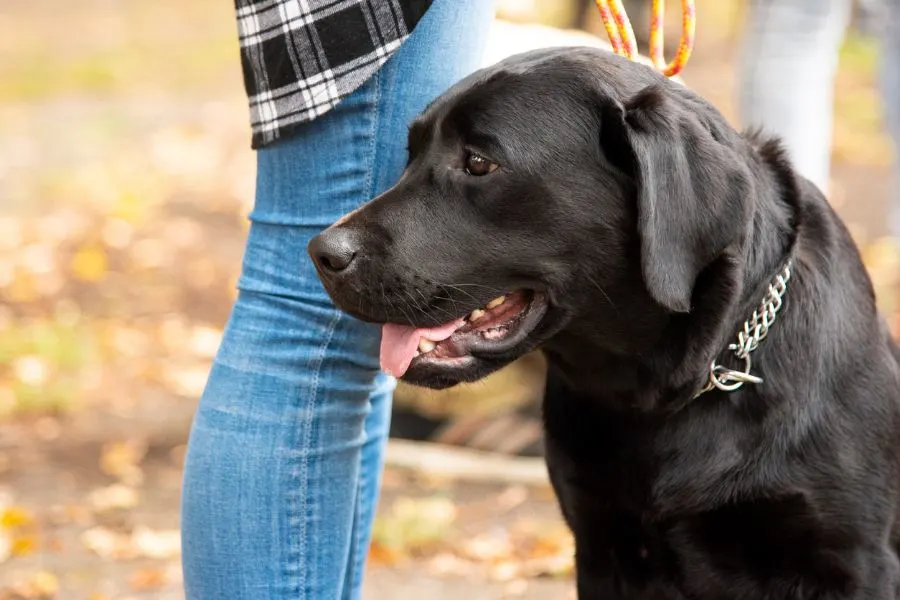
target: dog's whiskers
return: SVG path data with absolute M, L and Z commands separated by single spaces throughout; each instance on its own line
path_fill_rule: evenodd
M 616 311 L 617 315 L 621 316 L 618 308 L 611 298 L 608 294 L 599 283 L 594 280 L 589 274 L 585 274 L 586 279 L 591 283 L 601 292 L 608 302 L 612 308 Z
M 417 293 L 421 296 L 426 307 L 430 306 L 428 298 L 417 288 L 414 288 Z M 455 320 L 456 316 L 446 310 L 436 306 L 433 306 L 434 309 L 439 310 L 450 317 L 450 318 Z M 438 297 L 434 297 L 437 299 L 442 299 Z
M 404 307 L 402 303 L 398 303 L 397 308 L 404 316 L 407 321 L 408 322 L 413 324 L 414 320 L 406 310 L 404 310 Z
M 427 318 L 429 316 L 426 310 L 422 308 L 417 299 L 406 289 L 404 289 L 404 294 L 409 297 L 412 302 L 409 306 L 423 316 Z
M 437 306 L 431 306 L 432 309 L 439 311 L 448 317 L 448 320 L 454 320 L 458 318 L 458 316 L 447 310 Z M 427 298 L 417 289 L 422 296 L 426 303 L 426 307 L 428 306 L 427 302 Z M 426 310 L 419 310 L 425 316 L 429 316 Z
M 453 289 L 469 296 L 474 300 L 479 300 L 470 293 L 462 288 L 465 287 L 470 287 L 488 290 L 492 293 L 503 293 L 501 289 L 496 287 L 472 283 L 460 283 L 454 284 L 439 282 L 434 282 L 437 286 L 450 289 Z
M 381 283 L 382 293 L 384 299 L 390 307 L 392 312 L 399 312 L 403 314 L 407 321 L 412 322 L 412 320 L 403 308 L 402 306 L 398 306 L 394 304 L 390 297 L 385 294 L 384 287 L 383 283 Z

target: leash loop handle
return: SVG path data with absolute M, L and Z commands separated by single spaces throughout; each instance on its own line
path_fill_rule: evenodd
M 673 60 L 667 63 L 664 56 L 664 34 L 665 0 L 652 0 L 652 13 L 650 31 L 650 58 L 655 68 L 668 78 L 680 73 L 690 58 L 694 44 L 696 25 L 696 13 L 694 0 L 682 0 L 682 30 L 679 47 Z M 637 57 L 637 45 L 632 26 L 620 0 L 595 0 L 602 20 L 614 52 L 619 55 L 632 60 Z
M 595 0 L 602 21 L 609 37 L 614 53 L 629 59 L 634 59 L 637 55 L 637 44 L 631 23 L 620 0 Z
M 675 56 L 671 62 L 666 63 L 664 55 L 664 35 L 663 30 L 665 14 L 665 0 L 653 0 L 652 9 L 652 18 L 650 30 L 650 57 L 655 67 L 668 77 L 673 76 L 681 72 L 689 59 L 694 45 L 696 22 L 696 16 L 694 0 L 682 0 L 682 31 L 678 49 Z

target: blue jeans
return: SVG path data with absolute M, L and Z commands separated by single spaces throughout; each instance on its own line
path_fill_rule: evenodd
M 390 187 L 399 177 L 406 162 L 406 133 L 409 122 L 435 97 L 479 65 L 494 9 L 490 0 L 436 0 L 409 38 L 373 78 L 324 116 L 306 125 L 293 136 L 257 152 L 257 189 L 236 301 L 192 426 L 185 468 L 182 504 L 183 564 L 187 600 L 333 600 L 359 597 L 379 486 L 394 381 L 379 371 L 379 327 L 356 321 L 335 309 L 320 284 L 306 252 L 307 241 L 339 217 Z
M 835 79 L 840 50 L 850 19 L 852 0 L 750 0 L 742 51 L 739 104 L 743 126 L 760 126 L 782 137 L 791 158 L 798 170 L 827 193 L 830 179 Z M 879 81 L 888 132 L 900 154 L 900 38 L 897 33 L 900 26 L 900 0 L 870 0 L 867 4 L 881 40 Z M 888 207 L 889 234 L 900 236 L 900 160 L 894 159 L 894 174 L 897 184 L 893 185 Z
M 742 123 L 745 127 L 759 126 L 781 137 L 796 168 L 827 194 L 829 189 L 834 105 L 834 85 L 840 50 L 850 18 L 851 0 L 749 0 L 742 52 L 739 103 Z
M 889 209 L 889 233 L 894 236 L 900 238 L 900 0 L 886 0 L 883 24 L 879 31 L 882 43 L 880 56 L 879 81 L 881 89 L 887 130 L 893 142 L 894 150 L 894 168 Z

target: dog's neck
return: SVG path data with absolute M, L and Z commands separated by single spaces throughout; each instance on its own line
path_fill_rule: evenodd
M 745 233 L 700 273 L 695 284 L 692 311 L 684 315 L 670 315 L 657 306 L 649 313 L 621 315 L 623 321 L 634 321 L 637 329 L 622 334 L 644 345 L 624 350 L 602 333 L 577 325 L 564 332 L 544 348 L 552 367 L 572 390 L 601 400 L 611 408 L 649 411 L 678 409 L 691 401 L 708 381 L 710 362 L 726 356 L 728 344 L 733 342 L 738 331 L 758 306 L 769 285 L 782 270 L 794 251 L 801 212 L 800 203 L 801 194 L 795 174 L 777 143 L 763 143 L 757 147 L 747 149 L 751 159 L 761 162 Z
M 726 348 L 738 341 L 738 331 L 751 331 L 758 320 L 751 315 L 760 316 L 761 303 L 768 302 L 770 308 L 781 303 L 782 297 L 788 293 L 788 285 L 795 257 L 803 210 L 801 205 L 802 193 L 798 179 L 781 146 L 775 141 L 759 141 L 752 136 L 749 140 L 750 160 L 756 160 L 760 163 L 751 201 L 751 209 L 745 234 L 729 255 L 733 260 L 734 281 L 739 282 L 730 292 L 734 302 L 726 305 L 726 309 L 710 312 L 720 316 L 718 322 L 708 324 L 717 335 L 710 337 L 709 343 L 695 335 L 689 338 L 687 345 L 692 351 L 688 353 L 681 370 L 687 375 L 694 371 L 694 358 L 706 356 L 706 365 L 721 358 L 732 362 L 731 366 L 739 372 L 745 372 L 753 362 L 737 359 L 734 351 Z M 707 370 L 704 384 L 691 398 L 695 398 L 714 386 Z M 707 280 L 730 280 L 719 268 L 707 275 Z M 770 313 L 773 327 L 775 317 Z M 727 391 L 726 387 L 717 388 Z

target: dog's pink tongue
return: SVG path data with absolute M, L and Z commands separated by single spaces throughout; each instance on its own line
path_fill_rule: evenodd
M 399 378 L 405 373 L 416 354 L 420 339 L 424 337 L 432 341 L 437 342 L 447 339 L 464 324 L 464 319 L 459 320 L 433 328 L 417 328 L 410 326 L 390 323 L 383 325 L 380 352 L 380 360 L 381 368 L 388 374 Z

